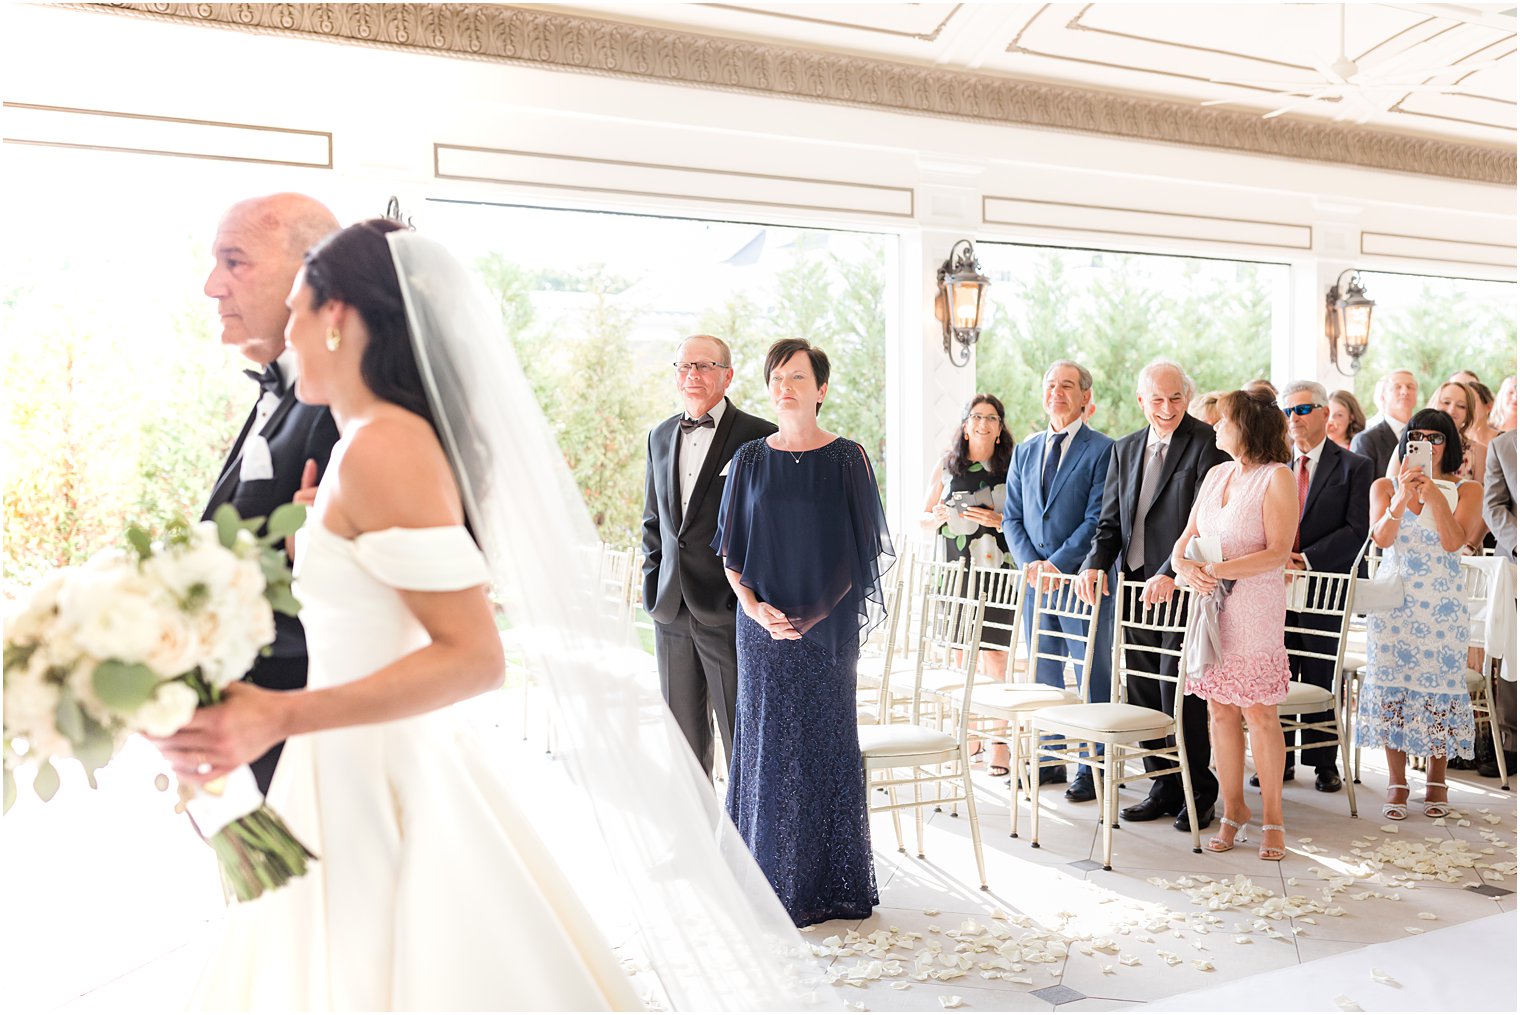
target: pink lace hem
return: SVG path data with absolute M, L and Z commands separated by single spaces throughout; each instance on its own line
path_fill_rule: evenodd
M 1285 700 L 1291 676 L 1286 648 L 1278 648 L 1269 652 L 1244 655 L 1227 654 L 1222 663 L 1206 667 L 1201 675 L 1190 675 L 1187 682 L 1187 692 L 1201 698 L 1244 707 L 1261 704 L 1278 704 Z

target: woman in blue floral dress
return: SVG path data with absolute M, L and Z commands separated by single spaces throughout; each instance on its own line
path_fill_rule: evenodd
M 1469 620 L 1460 567 L 1461 555 L 1481 509 L 1481 486 L 1455 476 L 1463 458 L 1460 437 L 1451 416 L 1438 409 L 1424 409 L 1413 416 L 1398 446 L 1399 477 L 1377 479 L 1371 490 L 1372 539 L 1386 551 L 1379 569 L 1394 568 L 1403 581 L 1404 605 L 1392 611 L 1368 615 L 1368 666 L 1358 702 L 1357 735 L 1360 745 L 1385 747 L 1389 771 L 1389 786 L 1383 814 L 1392 820 L 1403 820 L 1408 814 L 1407 755 L 1427 756 L 1424 814 L 1440 818 L 1449 811 L 1445 773 L 1449 757 L 1474 757 L 1474 719 L 1465 680 Z M 1417 439 L 1432 444 L 1434 476 L 1405 461 L 1408 444 Z

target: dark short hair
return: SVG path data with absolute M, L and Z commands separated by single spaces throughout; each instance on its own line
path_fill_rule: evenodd
M 824 351 L 801 338 L 781 339 L 773 344 L 767 352 L 764 363 L 764 376 L 767 386 L 772 373 L 776 368 L 787 362 L 799 352 L 805 352 L 811 365 L 816 385 L 821 388 L 828 382 L 830 371 L 829 359 Z M 815 416 L 821 409 L 821 403 L 815 407 Z
M 1410 431 L 1440 431 L 1446 438 L 1440 450 L 1440 472 L 1454 475 L 1461 467 L 1464 455 L 1461 436 L 1452 417 L 1442 409 L 1428 408 L 1418 411 L 1412 416 L 1400 439 L 1397 450 L 1398 459 L 1401 463 L 1406 455 Z
M 1217 406 L 1222 418 L 1226 418 L 1237 427 L 1241 434 L 1242 447 L 1240 461 L 1256 464 L 1275 462 L 1287 464 L 1291 459 L 1286 417 L 1278 407 L 1274 397 L 1258 384 L 1250 388 L 1227 392 L 1220 396 Z
M 966 438 L 963 425 L 978 404 L 992 405 L 1001 421 L 998 439 L 995 444 L 992 458 L 988 465 L 994 484 L 1006 477 L 1013 453 L 1014 440 L 1007 426 L 1004 405 L 997 397 L 988 393 L 977 393 L 969 400 L 955 428 L 945 461 L 945 466 L 953 476 L 964 476 L 971 463 L 969 452 L 969 442 Z
M 360 363 L 361 376 L 366 386 L 378 397 L 423 417 L 438 431 L 420 375 L 399 282 L 387 234 L 405 227 L 389 219 L 370 219 L 333 233 L 308 251 L 304 260 L 305 280 L 312 293 L 314 308 L 336 299 L 355 308 L 370 335 Z
M 1366 415 L 1355 395 L 1344 388 L 1330 392 L 1329 399 L 1333 402 L 1337 402 L 1347 410 L 1350 419 L 1346 429 L 1346 439 L 1349 440 L 1366 429 Z

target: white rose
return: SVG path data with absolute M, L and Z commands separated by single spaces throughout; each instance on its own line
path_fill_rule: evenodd
M 46 669 L 30 663 L 24 670 L 14 672 L 5 680 L 3 696 L 5 732 L 11 737 L 24 737 L 28 742 L 28 757 L 70 756 L 69 742 L 57 731 L 56 712 L 60 695 L 58 686 L 42 678 L 41 671 Z
M 240 559 L 216 542 L 214 524 L 207 522 L 197 527 L 195 536 L 189 544 L 162 550 L 143 564 L 144 572 L 163 585 L 176 598 L 184 601 L 198 585 L 212 596 L 216 596 L 219 590 L 232 583 Z M 210 531 L 209 539 L 203 530 L 208 527 Z
M 25 598 L 8 610 L 5 625 L 6 638 L 9 643 L 24 644 L 43 641 L 56 619 L 58 602 L 61 591 L 76 569 L 70 568 L 60 568 L 48 573 L 29 589 Z
M 155 643 L 160 625 L 159 615 L 163 609 L 155 585 L 147 580 L 130 564 L 118 561 L 113 567 L 93 560 L 80 570 L 64 589 L 59 601 L 59 618 L 72 638 L 85 652 L 102 659 L 114 659 L 129 663 L 142 662 Z
M 195 691 L 181 681 L 171 681 L 159 685 L 153 696 L 136 711 L 129 720 L 132 727 L 150 736 L 165 737 L 172 735 L 189 722 L 198 705 L 198 699 Z
M 183 675 L 199 665 L 204 649 L 198 636 L 193 618 L 176 610 L 161 610 L 158 614 L 157 640 L 143 661 L 157 674 L 164 677 L 174 677 Z

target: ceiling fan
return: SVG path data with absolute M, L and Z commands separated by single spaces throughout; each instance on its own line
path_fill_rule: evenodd
M 1263 119 L 1273 119 L 1307 104 L 1319 101 L 1336 102 L 1340 105 L 1333 119 L 1337 121 L 1351 120 L 1364 125 L 1371 117 L 1409 93 L 1445 94 L 1460 91 L 1462 87 L 1455 79 L 1441 84 L 1436 79 L 1459 76 L 1500 64 L 1502 60 L 1405 68 L 1401 59 L 1416 43 L 1401 53 L 1368 67 L 1361 66 L 1346 55 L 1346 4 L 1339 6 L 1339 55 L 1333 63 L 1314 62 L 1312 66 L 1323 80 L 1310 82 L 1213 78 L 1214 83 L 1272 89 L 1282 104 L 1263 115 Z M 1239 100 L 1222 98 L 1203 101 L 1202 106 L 1234 104 Z

